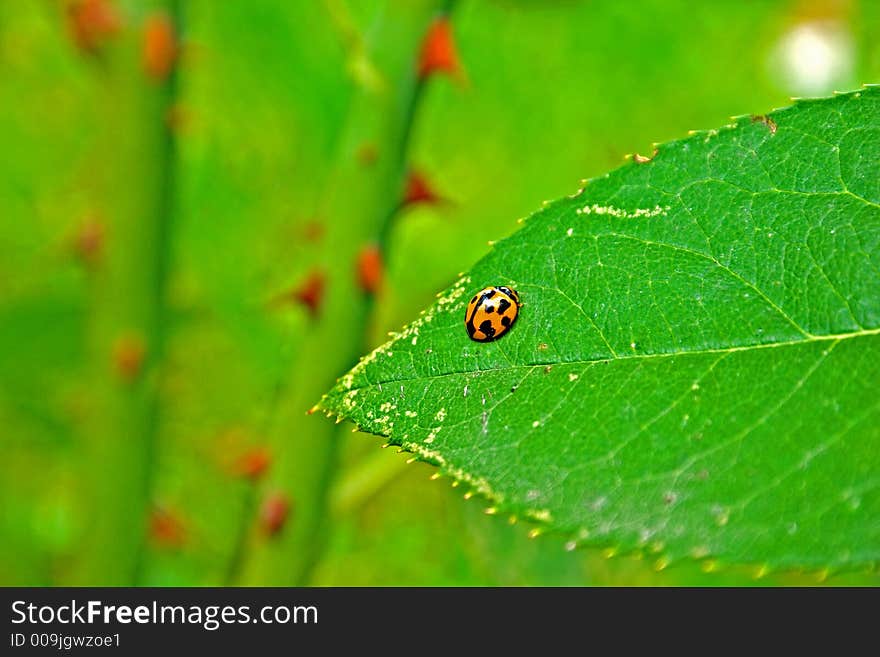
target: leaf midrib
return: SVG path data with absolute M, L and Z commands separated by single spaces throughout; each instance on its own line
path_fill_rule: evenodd
M 818 342 L 832 342 L 837 343 L 844 340 L 880 335 L 880 328 L 847 333 L 826 335 L 815 335 L 799 340 L 795 340 L 709 349 L 687 350 L 672 352 L 619 355 L 615 357 L 577 360 L 562 360 L 512 365 L 475 370 L 458 370 L 429 375 L 395 378 L 346 388 L 345 392 L 360 390 L 392 383 L 402 383 L 423 380 L 431 380 L 463 374 L 473 374 L 480 375 L 485 373 L 511 371 L 521 369 L 530 369 L 549 366 L 572 365 L 589 365 L 626 360 L 644 360 L 697 355 L 724 354 L 782 347 L 798 346 Z

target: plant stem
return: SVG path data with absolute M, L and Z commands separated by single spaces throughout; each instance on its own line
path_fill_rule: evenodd
M 240 579 L 245 584 L 305 584 L 322 548 L 326 524 L 329 486 L 334 478 L 341 438 L 334 425 L 324 418 L 303 415 L 361 353 L 372 301 L 355 285 L 354 265 L 359 249 L 385 235 L 398 203 L 406 169 L 405 156 L 420 85 L 415 76 L 415 58 L 424 31 L 442 3 L 431 0 L 417 2 L 391 3 L 375 33 L 370 54 L 384 75 L 383 89 L 361 88 L 353 101 L 333 178 L 329 181 L 326 203 L 320 214 L 329 218 L 325 248 L 320 257 L 330 277 L 321 315 L 304 341 L 302 360 L 297 363 L 272 432 L 278 459 L 262 491 L 283 491 L 292 501 L 291 519 L 282 534 L 271 538 L 252 532 Z M 363 143 L 371 143 L 382 149 L 373 165 L 366 168 L 355 155 Z
M 95 174 L 102 199 L 101 218 L 107 225 L 104 255 L 92 294 L 92 330 L 95 406 L 86 441 L 88 456 L 87 512 L 91 521 L 73 575 L 74 582 L 91 585 L 130 585 L 139 582 L 143 569 L 147 519 L 151 502 L 167 319 L 166 291 L 171 247 L 171 226 L 175 181 L 175 143 L 165 118 L 176 94 L 177 76 L 173 72 L 162 81 L 150 79 L 141 66 L 143 15 L 134 16 L 109 53 L 103 75 L 105 99 L 101 118 L 103 122 L 101 164 Z M 141 7 L 146 11 L 164 11 L 176 26 L 180 24 L 176 0 L 155 0 Z
M 356 510 L 404 471 L 406 464 L 406 457 L 396 453 L 387 451 L 372 451 L 360 461 L 343 477 L 336 481 L 330 494 L 330 513 L 335 517 L 346 515 Z
M 388 484 L 405 470 L 406 460 L 383 453 L 369 455 L 353 467 L 353 471 L 335 485 L 331 494 L 331 512 L 335 515 L 347 513 L 354 510 Z M 425 81 L 418 79 L 406 111 L 405 120 L 405 130 L 397 157 L 402 162 L 407 162 L 412 131 L 415 123 L 417 109 L 423 92 Z M 376 241 L 384 257 L 390 250 L 390 237 L 394 222 L 402 208 L 397 204 L 389 208 L 388 216 L 381 226 Z M 455 0 L 446 0 L 441 13 L 450 17 L 456 6 Z M 375 322 L 375 313 L 371 305 L 370 325 Z M 364 350 L 372 347 L 364 337 Z M 400 185 L 405 183 L 401 178 Z

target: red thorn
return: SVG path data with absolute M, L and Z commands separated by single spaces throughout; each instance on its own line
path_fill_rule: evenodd
M 106 42 L 120 31 L 121 22 L 117 9 L 110 0 L 78 0 L 68 5 L 67 12 L 68 27 L 72 38 L 76 46 L 83 52 L 90 54 L 95 54 L 104 46 Z
M 179 517 L 164 509 L 156 508 L 151 511 L 149 517 L 149 535 L 151 540 L 157 547 L 169 549 L 180 549 L 186 543 L 186 529 Z
M 421 173 L 412 170 L 408 175 L 403 199 L 402 206 L 405 207 L 422 203 L 429 204 L 438 204 L 442 199 L 428 181 Z
M 113 360 L 115 372 L 120 379 L 127 383 L 131 383 L 138 377 L 142 370 L 146 352 L 146 348 L 142 337 L 137 334 L 127 334 L 118 337 L 113 346 Z
M 179 49 L 174 27 L 169 17 L 163 13 L 159 12 L 148 17 L 144 30 L 142 53 L 143 66 L 147 75 L 157 81 L 164 81 L 171 72 L 176 62 L 179 53 Z
M 79 226 L 73 237 L 72 248 L 77 258 L 88 268 L 95 268 L 101 260 L 105 239 L 105 225 L 95 217 L 90 217 Z
M 262 531 L 268 536 L 275 536 L 284 528 L 290 511 L 290 504 L 286 495 L 280 492 L 276 492 L 269 495 L 263 502 L 260 512 L 260 526 Z
M 439 17 L 431 24 L 423 40 L 418 65 L 418 79 L 424 79 L 435 73 L 444 73 L 454 76 L 460 75 L 460 66 L 450 22 L 447 17 Z
M 313 317 L 317 316 L 320 310 L 323 300 L 326 283 L 325 275 L 320 271 L 314 270 L 299 287 L 292 291 L 290 295 L 293 300 L 305 306 Z
M 265 447 L 256 447 L 240 455 L 233 466 L 233 470 L 236 475 L 252 480 L 257 480 L 268 470 L 272 462 L 271 452 Z
M 383 266 L 382 255 L 378 245 L 371 244 L 364 247 L 360 252 L 357 259 L 357 271 L 358 283 L 362 290 L 369 294 L 376 294 L 381 284 L 383 276 Z

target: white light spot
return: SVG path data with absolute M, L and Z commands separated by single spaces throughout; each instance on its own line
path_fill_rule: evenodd
M 566 234 L 569 238 L 570 237 L 573 235 L 573 228 L 568 228 L 566 232 Z
M 435 418 L 438 422 L 442 422 L 446 419 L 447 413 L 446 409 L 442 408 L 436 413 Z
M 536 427 L 540 426 L 540 421 L 536 420 L 534 422 L 533 420 L 532 427 L 534 428 L 538 428 Z
M 835 86 L 846 86 L 852 75 L 854 49 L 851 35 L 845 24 L 834 21 L 814 21 L 797 24 L 782 37 L 770 61 L 771 68 L 776 71 L 781 64 L 781 75 L 783 82 L 791 93 L 802 95 L 824 95 L 834 90 Z
M 579 377 L 579 375 L 574 373 L 569 373 L 568 378 L 570 382 L 572 382 L 576 381 Z

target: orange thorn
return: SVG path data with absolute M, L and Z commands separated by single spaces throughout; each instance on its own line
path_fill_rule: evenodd
M 369 294 L 376 294 L 381 284 L 383 275 L 383 266 L 382 255 L 378 245 L 372 244 L 363 247 L 357 257 L 357 269 L 358 283 L 363 291 Z
M 269 468 L 272 462 L 271 453 L 267 447 L 255 447 L 239 456 L 233 466 L 233 472 L 237 475 L 252 480 L 256 480 L 262 476 Z
M 75 44 L 81 51 L 90 54 L 96 54 L 106 42 L 120 31 L 121 23 L 119 14 L 113 3 L 109 0 L 78 0 L 69 4 L 67 8 L 68 29 Z
M 165 509 L 155 508 L 149 513 L 148 524 L 148 533 L 151 540 L 157 547 L 168 549 L 180 549 L 186 543 L 186 532 L 184 524 L 176 515 Z
M 142 370 L 146 352 L 146 348 L 142 337 L 137 334 L 132 333 L 119 336 L 113 346 L 113 361 L 116 373 L 124 382 L 131 383 L 138 377 Z
M 454 76 L 461 76 L 461 69 L 450 22 L 447 17 L 439 17 L 431 24 L 423 40 L 418 63 L 418 79 L 424 79 L 435 73 L 444 73 Z
M 174 27 L 170 19 L 166 14 L 159 12 L 148 17 L 144 29 L 142 53 L 142 58 L 144 69 L 148 76 L 157 81 L 163 81 L 171 73 L 180 52 Z
M 264 501 L 260 511 L 260 525 L 263 532 L 268 536 L 275 536 L 284 528 L 290 511 L 290 504 L 286 495 L 280 492 L 276 492 L 269 495 Z

